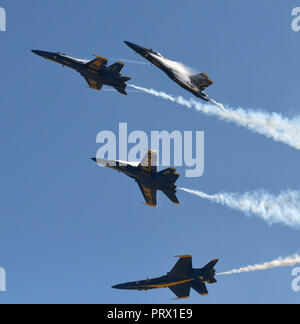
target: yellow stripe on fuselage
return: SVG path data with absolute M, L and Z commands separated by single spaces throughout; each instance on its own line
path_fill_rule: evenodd
M 143 285 L 144 287 L 155 288 L 164 288 L 178 285 L 193 281 L 195 279 L 188 279 L 186 280 L 175 282 L 163 284 L 157 284 Z

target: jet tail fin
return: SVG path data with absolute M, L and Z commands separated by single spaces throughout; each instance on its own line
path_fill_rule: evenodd
M 107 66 L 107 70 L 112 72 L 115 73 L 120 73 L 120 72 L 124 66 L 124 63 L 120 62 L 116 62 L 118 63 L 115 63 L 111 65 L 108 68 Z
M 178 297 L 173 299 L 175 300 L 188 298 L 190 294 L 191 287 L 191 283 L 188 283 L 190 282 L 175 286 L 170 286 L 169 289 Z
M 215 266 L 219 260 L 217 259 L 215 259 L 213 260 L 207 264 L 207 265 L 202 268 L 203 271 L 208 270 L 213 270 Z

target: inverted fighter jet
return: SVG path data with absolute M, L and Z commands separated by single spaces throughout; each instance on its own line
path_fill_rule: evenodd
M 137 53 L 142 56 L 150 62 L 155 65 L 168 75 L 169 77 L 183 88 L 194 94 L 197 97 L 202 99 L 206 101 L 211 101 L 207 95 L 204 91 L 206 88 L 213 84 L 213 83 L 205 73 L 202 73 L 194 75 L 188 75 L 188 71 L 182 67 L 179 63 L 169 60 L 165 58 L 158 52 L 151 49 L 145 48 L 132 43 L 125 40 L 125 44 L 135 51 Z
M 62 53 L 56 53 L 36 50 L 32 50 L 33 53 L 50 60 L 73 69 L 80 73 L 84 77 L 88 84 L 91 89 L 97 90 L 101 90 L 102 86 L 106 85 L 114 87 L 117 91 L 124 95 L 127 95 L 126 90 L 126 82 L 132 78 L 126 76 L 122 76 L 120 72 L 124 65 L 123 63 L 119 62 L 113 64 L 107 67 L 108 60 L 99 56 L 95 55 L 96 59 L 90 60 L 85 60 L 74 58 Z
M 157 278 L 125 283 L 111 287 L 116 289 L 141 290 L 147 290 L 159 288 L 169 288 L 177 297 L 176 299 L 188 298 L 190 294 L 190 289 L 192 288 L 202 296 L 208 295 L 208 292 L 205 283 L 213 284 L 217 282 L 215 278 L 215 266 L 219 259 L 214 259 L 204 267 L 200 269 L 196 269 L 192 268 L 192 255 L 182 255 L 174 267 L 167 275 Z
M 176 187 L 175 183 L 179 176 L 175 168 L 169 168 L 159 172 L 157 172 L 157 153 L 149 150 L 147 154 L 140 163 L 117 161 L 112 161 L 96 158 L 92 158 L 92 160 L 102 165 L 113 169 L 123 173 L 134 179 L 137 183 L 146 201 L 145 204 L 153 207 L 157 207 L 157 190 L 161 190 L 174 204 L 180 204 L 176 196 Z

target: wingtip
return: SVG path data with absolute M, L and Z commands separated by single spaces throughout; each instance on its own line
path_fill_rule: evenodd
M 180 297 L 174 298 L 171 300 L 177 300 L 186 299 L 190 297 L 188 296 L 184 296 L 186 297 Z
M 149 153 L 153 153 L 151 154 L 155 155 L 153 154 L 157 155 L 158 153 L 158 151 L 156 150 L 152 150 L 148 148 L 142 148 L 141 150 L 145 151 Z
M 144 203 L 143 201 L 143 204 L 153 207 L 157 207 L 157 205 L 152 204 L 148 203 Z

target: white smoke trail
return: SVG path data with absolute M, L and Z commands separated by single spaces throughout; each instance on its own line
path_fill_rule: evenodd
M 117 90 L 109 88 L 106 88 L 101 91 L 114 92 L 119 92 Z M 140 91 L 136 90 L 126 90 L 126 92 L 136 93 L 140 93 Z
M 181 190 L 197 196 L 228 207 L 233 209 L 242 211 L 247 215 L 257 215 L 267 222 L 269 224 L 283 224 L 295 228 L 300 228 L 300 192 L 288 190 L 289 191 L 282 192 L 277 196 L 272 195 L 263 191 L 249 192 L 243 194 L 231 193 L 222 193 L 213 195 L 209 195 L 200 191 L 197 191 L 184 188 L 177 188 Z
M 223 275 L 227 275 L 243 273 L 247 272 L 260 271 L 271 269 L 271 268 L 284 267 L 290 266 L 291 267 L 295 266 L 296 264 L 300 264 L 300 257 L 297 253 L 293 256 L 284 258 L 280 257 L 270 262 L 265 262 L 267 263 L 253 265 L 251 266 L 243 267 L 239 269 L 234 269 L 230 271 L 216 274 L 218 276 Z
M 274 112 L 272 113 L 268 113 L 263 111 L 247 110 L 242 108 L 234 109 L 229 107 L 225 107 L 221 104 L 213 101 L 214 105 L 209 103 L 202 103 L 193 99 L 187 100 L 180 96 L 176 97 L 170 95 L 162 92 L 133 85 L 132 83 L 127 85 L 137 90 L 153 95 L 189 108 L 193 108 L 198 111 L 210 116 L 216 116 L 220 119 L 228 122 L 232 122 L 239 126 L 242 126 L 249 129 L 254 132 L 264 135 L 269 138 L 271 138 L 275 141 L 284 143 L 300 151 L 300 116 L 297 116 L 292 119 L 285 117 L 280 114 Z M 224 108 L 221 110 L 217 107 Z
M 110 58 L 111 60 L 115 60 L 122 61 L 134 64 L 145 65 L 149 66 L 152 64 L 145 62 L 132 60 L 120 58 Z
M 226 111 L 225 107 L 220 103 L 219 103 L 212 99 L 209 99 L 209 101 L 223 110 Z

